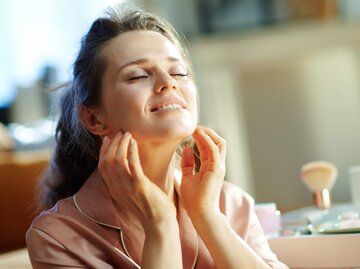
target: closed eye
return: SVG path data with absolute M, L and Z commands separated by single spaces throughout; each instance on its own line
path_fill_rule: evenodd
M 188 76 L 188 74 L 180 73 L 176 73 L 174 74 L 169 74 L 172 76 L 184 77 Z
M 148 75 L 143 75 L 139 76 L 135 76 L 128 78 L 128 81 L 133 81 L 145 79 L 149 77 Z

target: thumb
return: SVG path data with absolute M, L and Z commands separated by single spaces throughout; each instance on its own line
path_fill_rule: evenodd
M 187 147 L 183 150 L 181 161 L 181 165 L 182 173 L 183 177 L 190 176 L 188 175 L 193 175 L 195 166 L 195 162 L 194 158 L 193 151 L 191 148 Z

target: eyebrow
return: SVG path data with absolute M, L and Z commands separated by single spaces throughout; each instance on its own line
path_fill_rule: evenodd
M 132 65 L 140 65 L 145 64 L 149 62 L 150 62 L 150 60 L 146 58 L 140 58 L 142 59 L 137 59 L 137 60 L 126 63 L 120 67 L 118 68 L 117 73 L 118 73 L 125 68 Z M 181 60 L 180 59 L 175 57 L 170 56 L 165 59 L 169 61 L 170 62 L 181 62 Z

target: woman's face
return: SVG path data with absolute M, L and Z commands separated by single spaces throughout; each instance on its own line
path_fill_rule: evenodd
M 102 113 L 104 117 L 105 125 L 114 134 L 121 130 L 130 131 L 139 142 L 158 141 L 166 139 L 173 139 L 180 140 L 192 134 L 196 127 L 197 121 L 197 90 L 192 80 L 188 74 L 188 70 L 179 50 L 166 38 L 157 32 L 149 31 L 132 31 L 121 34 L 112 40 L 104 50 L 107 64 L 102 81 Z

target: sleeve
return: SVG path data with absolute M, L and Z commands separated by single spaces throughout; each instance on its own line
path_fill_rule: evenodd
M 30 228 L 26 234 L 26 238 L 27 246 L 31 263 L 34 269 L 41 269 L 80 268 L 89 268 L 83 264 L 77 259 L 71 256 L 61 244 L 52 237 L 46 233 L 36 228 Z
M 222 193 L 221 201 L 220 207 L 229 220 L 232 227 L 237 234 L 244 239 L 247 243 L 271 268 L 278 269 L 288 269 L 288 267 L 277 259 L 277 256 L 272 251 L 254 210 L 254 200 L 250 195 L 243 191 L 237 186 L 228 182 L 225 182 Z

